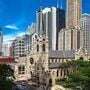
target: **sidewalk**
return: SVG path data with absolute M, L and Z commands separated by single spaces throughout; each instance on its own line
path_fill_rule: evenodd
M 40 88 L 39 86 L 37 90 L 52 90 L 50 88 L 44 85 L 41 85 Z
M 52 86 L 51 90 L 66 90 L 66 89 L 59 85 L 56 85 Z

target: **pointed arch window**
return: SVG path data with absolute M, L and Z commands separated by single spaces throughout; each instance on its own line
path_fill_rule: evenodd
M 45 44 L 43 44 L 42 49 L 44 53 L 45 51 Z
M 25 74 L 25 66 L 24 65 L 20 65 L 19 67 L 18 65 L 18 73 L 21 74 Z
M 39 52 L 39 45 L 37 43 L 37 52 Z
M 59 75 L 59 70 L 57 70 L 57 78 Z

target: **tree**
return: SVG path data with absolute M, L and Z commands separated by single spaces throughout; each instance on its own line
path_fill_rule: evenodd
M 77 89 L 80 90 L 90 90 L 90 62 L 89 61 L 75 60 L 74 61 L 70 61 L 66 63 L 64 63 L 65 68 L 66 66 L 69 67 L 73 67 L 77 69 L 72 73 L 70 73 L 67 75 L 68 79 L 67 79 L 61 84 L 65 87 L 71 88 L 77 90 Z
M 11 90 L 13 85 L 14 76 L 14 72 L 9 65 L 0 65 L 0 90 Z

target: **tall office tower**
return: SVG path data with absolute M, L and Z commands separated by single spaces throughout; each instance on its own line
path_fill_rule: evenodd
M 0 27 L 0 56 L 2 52 L 2 46 L 3 40 L 2 33 L 2 29 Z
M 9 53 L 9 49 L 10 45 L 8 44 L 3 44 L 2 47 L 2 55 L 5 56 L 10 56 Z
M 31 35 L 37 32 L 37 27 L 36 23 L 32 23 L 29 27 L 28 25 L 27 32 L 30 36 Z
M 87 51 L 90 55 L 90 15 L 88 14 L 83 14 L 80 20 L 79 25 L 81 33 L 80 32 L 80 37 L 81 37 L 80 39 L 81 43 L 80 41 L 80 46 L 86 50 L 87 50 Z
M 63 28 L 65 28 L 65 11 L 61 9 L 54 7 L 50 8 L 46 8 L 43 10 L 41 11 L 43 12 L 42 19 L 43 22 L 42 23 L 43 34 L 48 37 L 49 41 L 49 50 L 57 50 L 58 48 L 58 32 Z M 40 12 L 37 12 L 37 29 L 39 33 L 40 27 Z
M 27 35 L 25 38 L 25 42 L 24 40 L 25 44 L 24 43 L 25 47 L 25 54 L 27 54 L 31 51 L 32 41 L 31 42 L 32 38 L 31 40 L 31 35 Z
M 24 42 L 25 36 L 21 36 L 23 37 L 15 37 L 17 38 L 13 41 L 13 45 L 14 57 L 17 58 L 25 56 L 25 49 Z
M 77 29 L 79 23 L 80 17 L 81 19 L 82 6 L 82 0 L 66 0 L 66 28 L 69 29 L 71 27 L 73 27 Z
M 10 56 L 14 57 L 13 53 L 13 49 L 12 45 L 10 45 L 9 50 L 9 56 Z
M 61 50 L 72 50 L 72 49 L 76 50 L 80 48 L 80 31 L 78 29 L 72 28 L 70 29 L 64 29 L 60 30 L 58 37 L 59 42 L 58 40 L 59 43 L 58 44 L 58 49 Z
M 73 50 L 71 49 L 76 50 L 80 48 L 80 31 L 78 29 L 72 28 L 70 29 L 65 31 L 65 50 Z
M 61 32 L 58 33 L 58 50 L 65 50 L 65 30 L 67 29 L 63 29 L 59 31 Z
M 36 32 L 37 34 L 36 23 L 32 23 L 31 26 L 28 26 L 27 31 L 27 33 L 25 39 L 25 52 L 26 54 L 30 52 L 32 47 L 32 37 Z

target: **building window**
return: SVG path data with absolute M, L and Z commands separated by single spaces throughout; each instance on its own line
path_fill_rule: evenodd
M 66 70 L 64 68 L 64 77 L 66 74 Z
M 44 43 L 42 47 L 43 51 L 44 53 L 45 51 L 45 45 Z
M 18 70 L 19 74 L 25 74 L 25 67 L 26 66 L 22 65 L 18 67 Z
M 82 57 L 80 57 L 79 60 L 84 60 L 84 58 Z
M 32 70 L 30 73 L 32 77 Z
M 44 71 L 45 69 L 43 66 L 42 70 Z
M 61 68 L 61 75 L 62 77 L 63 70 Z
M 69 71 L 67 68 L 67 73 L 68 75 Z
M 57 59 L 54 61 L 57 62 Z
M 59 75 L 59 70 L 57 70 L 57 78 Z
M 30 58 L 30 64 L 33 64 L 34 63 L 34 59 L 32 58 Z
M 38 72 L 37 74 L 38 80 L 39 78 L 39 76 L 38 78 L 39 74 Z
M 37 67 L 37 70 L 39 70 L 39 67 Z
M 45 39 L 42 40 L 45 41 Z
M 67 62 L 68 62 L 67 58 L 66 61 Z
M 62 59 L 62 64 L 64 61 L 64 59 Z
M 37 45 L 37 52 L 39 52 L 39 45 Z

